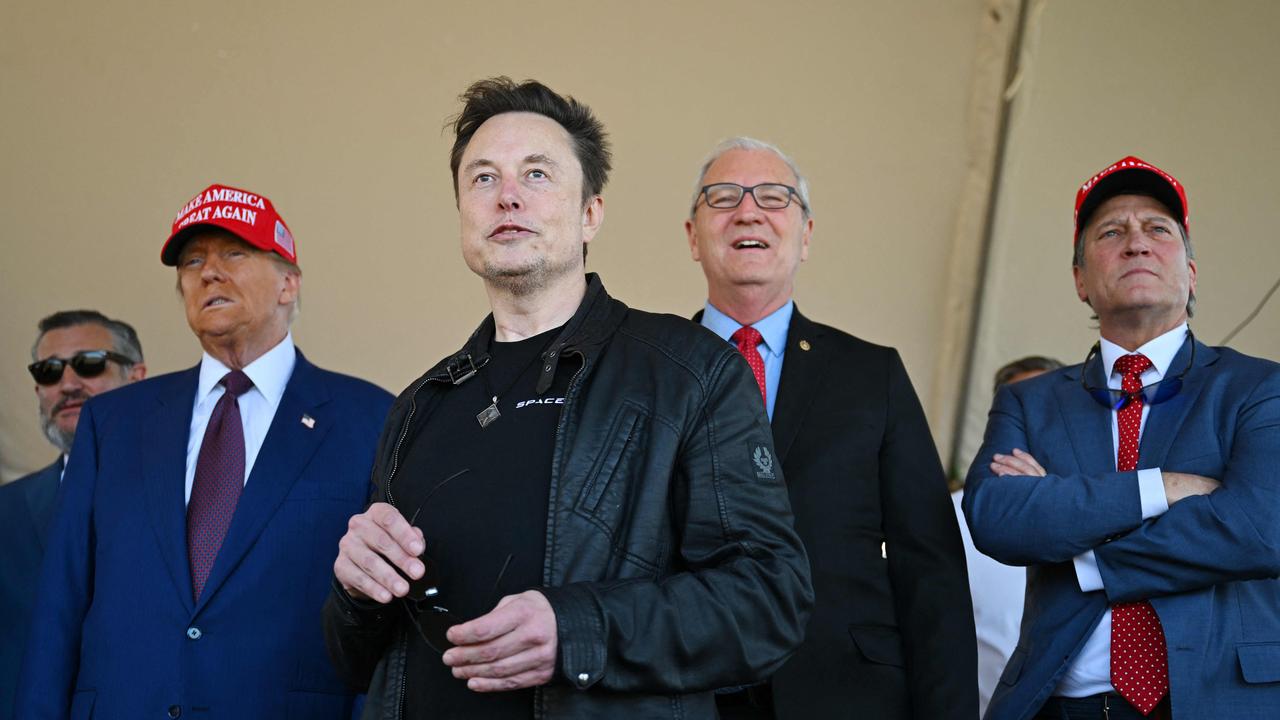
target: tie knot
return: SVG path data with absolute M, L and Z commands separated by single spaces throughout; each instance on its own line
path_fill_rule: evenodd
M 233 370 L 225 375 L 220 382 L 226 389 L 226 392 L 233 397 L 237 398 L 254 386 L 252 382 L 242 370 Z
M 748 325 L 744 325 L 732 334 L 730 339 L 741 349 L 751 348 L 752 349 L 756 348 L 763 340 L 761 333 L 753 327 Z
M 1120 373 L 1125 376 L 1131 375 L 1136 376 L 1144 372 L 1152 366 L 1151 360 L 1144 355 L 1136 353 L 1123 356 L 1117 359 L 1114 368 L 1115 371 Z

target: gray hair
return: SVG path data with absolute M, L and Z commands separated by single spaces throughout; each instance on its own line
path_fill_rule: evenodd
M 1086 228 L 1083 224 L 1075 240 L 1073 250 L 1072 267 L 1084 268 L 1084 245 Z M 1185 253 L 1188 260 L 1194 260 L 1194 253 L 1188 229 L 1180 222 L 1175 219 L 1174 223 L 1179 228 L 1183 241 Z M 1186 313 L 1188 318 L 1193 317 L 1196 300 L 1194 289 L 1191 289 L 1186 306 Z M 1141 195 L 1155 199 L 1163 204 L 1159 199 L 1146 193 L 1138 192 L 1126 192 L 1121 194 Z M 1086 224 L 1091 217 L 1085 219 Z
M 693 197 L 691 204 L 690 217 L 693 217 L 706 175 L 713 163 L 723 155 L 732 150 L 765 151 L 773 153 L 787 165 L 796 179 L 796 188 L 801 204 L 802 213 L 806 219 L 813 216 L 812 205 L 810 201 L 808 181 L 802 174 L 794 160 L 775 145 L 745 136 L 736 136 L 721 141 L 710 153 L 701 167 L 694 186 Z
M 48 332 L 55 330 L 90 324 L 100 326 L 107 330 L 112 337 L 113 351 L 130 359 L 132 364 L 138 364 L 144 361 L 143 351 L 137 334 L 134 328 L 126 322 L 109 318 L 95 310 L 82 309 L 56 312 L 40 320 L 38 324 L 38 334 L 31 348 L 32 361 L 40 360 L 37 353 L 39 343 Z

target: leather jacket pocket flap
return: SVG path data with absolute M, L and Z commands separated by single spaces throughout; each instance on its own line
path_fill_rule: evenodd
M 900 667 L 904 667 L 904 656 L 900 634 L 893 628 L 879 626 L 849 625 L 849 632 L 857 648 L 868 661 L 875 663 Z
M 624 457 L 643 423 L 646 413 L 639 407 L 631 403 L 626 403 L 620 410 L 583 487 L 579 498 L 578 507 L 589 514 L 594 515 L 606 493 L 620 463 L 624 462 Z
M 1243 677 L 1246 683 L 1256 684 L 1280 682 L 1280 643 L 1267 643 L 1236 646 Z

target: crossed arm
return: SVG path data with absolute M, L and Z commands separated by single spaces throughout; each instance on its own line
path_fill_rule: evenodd
M 965 504 L 977 547 L 999 559 L 1024 564 L 1062 562 L 1090 552 L 1096 559 L 1102 588 L 1113 603 L 1195 590 L 1223 582 L 1270 577 L 1280 574 L 1280 479 L 1273 470 L 1280 442 L 1280 383 L 1274 373 L 1263 380 L 1226 420 L 1216 420 L 1213 431 L 1230 440 L 1224 452 L 1220 479 L 1162 468 L 1162 486 L 1170 507 L 1168 512 L 1142 520 L 1135 473 L 1102 473 L 1094 476 L 1052 474 L 1030 453 L 1021 400 L 1006 388 L 1000 392 L 992 409 L 986 440 L 970 472 Z

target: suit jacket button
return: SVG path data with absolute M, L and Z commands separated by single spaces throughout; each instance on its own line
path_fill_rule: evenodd
M 167 713 L 167 717 L 174 719 L 181 717 L 181 707 L 177 705 L 173 705 L 168 708 Z
M 199 640 L 202 636 L 202 631 L 197 627 L 192 627 L 188 628 L 186 632 L 187 637 L 192 640 Z M 176 716 L 170 716 L 173 717 L 178 717 Z
M 589 674 L 584 672 L 577 675 L 577 679 L 580 685 L 586 685 L 590 678 Z

